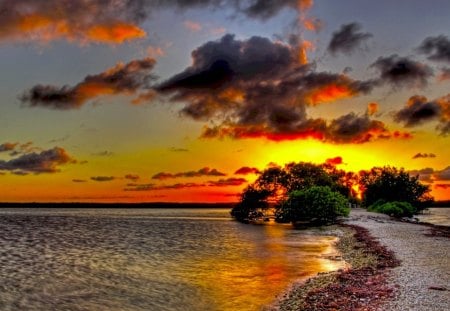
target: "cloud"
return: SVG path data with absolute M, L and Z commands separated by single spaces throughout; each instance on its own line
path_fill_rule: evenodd
M 136 181 L 140 179 L 140 176 L 135 174 L 128 174 L 123 177 L 126 179 Z
M 369 103 L 367 109 L 367 115 L 371 116 L 377 113 L 379 109 L 379 107 L 378 103 L 372 102 L 373 103 Z
M 362 43 L 373 36 L 371 33 L 366 33 L 360 32 L 361 28 L 362 28 L 360 24 L 357 23 L 343 24 L 340 29 L 332 34 L 332 38 L 327 48 L 333 55 L 339 53 L 351 54 L 356 48 L 360 47 Z
M 172 190 L 178 190 L 194 188 L 209 187 L 229 187 L 240 186 L 246 183 L 248 181 L 243 178 L 229 178 L 227 179 L 220 179 L 216 181 L 209 181 L 205 183 L 179 183 L 167 185 L 143 184 L 128 184 L 124 191 L 149 191 Z
M 447 190 L 445 189 L 450 189 L 450 184 L 435 184 L 434 187 L 436 189 L 442 189 Z
M 438 76 L 438 81 L 445 81 L 450 80 L 450 68 L 446 67 L 447 68 L 442 68 L 440 74 Z
M 4 0 L 0 5 L 0 40 L 29 41 L 47 42 L 64 39 L 70 42 L 76 42 L 84 44 L 93 42 L 97 43 L 120 44 L 126 41 L 146 37 L 146 32 L 136 24 L 141 20 L 141 13 L 137 10 L 141 1 L 93 0 L 88 1 L 32 0 Z
M 209 176 L 225 176 L 227 175 L 221 172 L 216 169 L 211 169 L 207 167 L 203 167 L 205 168 L 202 168 L 197 171 L 189 171 L 172 174 L 172 173 L 161 172 L 156 174 L 152 176 L 152 179 L 161 180 L 171 179 L 176 178 L 183 178 L 181 177 L 188 178 L 196 177 Z
M 415 95 L 409 99 L 405 107 L 394 114 L 394 121 L 402 123 L 407 127 L 414 127 L 428 122 L 435 121 L 439 122 L 436 128 L 442 135 L 450 134 L 450 94 L 446 95 L 446 96 L 430 101 L 424 96 Z
M 3 0 L 0 5 L 0 40 L 49 42 L 56 40 L 65 40 L 83 45 L 91 43 L 112 44 L 119 44 L 148 36 L 146 32 L 140 25 L 154 16 L 161 10 L 182 11 L 194 8 L 229 11 L 231 16 L 242 15 L 248 18 L 260 20 L 266 20 L 272 18 L 284 9 L 296 10 L 299 15 L 310 9 L 313 4 L 313 0 L 280 0 L 276 1 L 256 0 L 197 0 L 193 1 L 179 0 L 129 0 L 123 1 L 107 0 L 72 1 L 64 0 Z M 311 22 L 310 25 L 318 25 Z
M 326 159 L 325 163 L 331 165 L 335 166 L 338 165 L 343 164 L 343 160 L 342 157 L 338 156 L 339 157 L 330 158 Z
M 409 171 L 409 174 L 412 176 L 418 176 L 420 181 L 431 183 L 433 182 L 434 178 L 433 173 L 434 175 L 435 171 L 433 168 L 425 168 L 423 169 L 417 170 L 413 170 Z
M 15 174 L 26 173 L 33 173 L 37 174 L 44 173 L 55 173 L 60 171 L 59 166 L 76 162 L 63 148 L 55 147 L 53 149 L 45 150 L 39 153 L 34 152 L 26 153 L 8 161 L 0 160 L 0 171 L 9 171 Z
M 434 158 L 437 156 L 433 153 L 419 153 L 415 154 L 412 158 L 412 159 L 425 158 Z
M 326 133 L 326 140 L 337 143 L 363 143 L 382 138 L 391 138 L 393 134 L 390 133 L 383 122 L 371 119 L 367 114 L 362 116 L 360 116 L 352 112 L 349 113 L 331 121 Z
M 241 175 L 256 174 L 260 174 L 261 172 L 260 170 L 254 167 L 251 167 L 245 166 L 240 168 L 233 173 L 236 175 Z
M 434 177 L 435 175 L 435 180 L 440 181 L 449 181 L 450 179 L 450 166 L 448 166 L 448 167 L 440 171 L 436 171 Z
M 189 20 L 186 20 L 183 24 L 185 28 L 191 31 L 192 32 L 198 32 L 202 30 L 202 25 L 200 23 Z
M 406 57 L 401 57 L 395 54 L 388 57 L 379 57 L 371 66 L 379 71 L 380 75 L 380 83 L 389 84 L 395 87 L 423 87 L 427 85 L 428 79 L 434 74 L 431 68 L 425 64 L 412 60 Z
M 435 61 L 439 61 L 446 62 L 450 63 L 450 41 L 447 36 L 443 35 L 438 36 L 426 38 L 417 49 L 420 52 L 428 55 L 428 59 Z
M 138 95 L 137 99 L 141 96 L 145 95 L 144 91 L 149 91 L 151 82 L 154 78 L 150 73 L 155 64 L 155 60 L 151 58 L 146 58 L 139 60 L 133 60 L 126 64 L 120 63 L 113 67 L 99 74 L 87 76 L 83 81 L 74 86 L 64 86 L 60 87 L 49 85 L 37 85 L 22 94 L 20 100 L 25 104 L 32 107 L 38 106 L 55 109 L 74 109 L 79 108 L 88 102 L 100 96 L 111 95 Z
M 0 152 L 4 152 L 13 151 L 18 144 L 19 143 L 15 143 L 5 142 L 7 143 L 0 144 Z
M 217 181 L 209 181 L 207 184 L 208 186 L 217 187 L 238 186 L 247 183 L 247 180 L 244 178 L 229 178 L 227 179 L 220 179 Z
M 94 181 L 101 182 L 106 182 L 111 181 L 117 179 L 113 176 L 96 176 L 89 178 Z
M 260 37 L 252 37 L 246 40 L 238 40 L 229 34 L 216 41 L 207 42 L 192 52 L 193 65 L 154 87 L 157 91 L 168 95 L 171 101 L 184 103 L 181 115 L 197 120 L 213 120 L 214 125 L 205 127 L 201 137 L 206 138 L 263 138 L 277 141 L 312 138 L 320 140 L 335 140 L 330 136 L 327 120 L 309 118 L 306 111 L 307 107 L 335 101 L 369 93 L 377 85 L 376 81 L 370 80 L 364 81 L 354 80 L 343 74 L 316 71 L 313 64 L 299 65 L 296 47 Z M 383 127 L 382 122 L 369 122 L 368 128 Z M 341 120 L 337 120 L 332 124 L 336 127 Z M 383 130 L 383 137 L 387 136 L 387 130 Z M 340 139 L 341 143 L 353 140 Z M 370 135 L 372 140 L 380 135 Z M 361 117 L 364 122 L 369 117 Z M 358 137 L 359 142 L 364 140 Z
M 87 182 L 87 180 L 81 179 L 72 179 L 72 182 L 77 183 L 83 183 Z

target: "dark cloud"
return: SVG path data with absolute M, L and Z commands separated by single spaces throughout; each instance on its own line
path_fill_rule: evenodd
M 415 154 L 412 158 L 412 159 L 425 158 L 434 158 L 437 156 L 433 153 L 419 153 Z
M 377 81 L 371 80 L 364 81 L 354 80 L 343 74 L 316 71 L 315 66 L 299 64 L 297 47 L 277 42 L 273 42 L 266 38 L 252 37 L 247 40 L 236 40 L 233 35 L 226 35 L 219 40 L 206 43 L 195 50 L 192 54 L 193 64 L 180 73 L 155 87 L 157 91 L 169 95 L 171 101 L 182 101 L 185 105 L 181 112 L 185 116 L 198 120 L 215 120 L 217 125 L 206 127 L 201 136 L 205 138 L 221 137 L 244 138 L 255 138 L 260 137 L 276 141 L 312 138 L 322 140 L 333 140 L 329 134 L 327 120 L 309 118 L 306 111 L 307 107 L 368 93 L 377 85 Z M 367 128 L 372 128 L 376 124 L 372 122 Z
M 371 119 L 367 114 L 360 116 L 352 112 L 336 119 L 332 120 L 327 130 L 326 136 L 326 140 L 337 143 L 363 143 L 371 141 L 378 138 L 389 138 L 392 136 L 383 122 Z
M 379 71 L 380 75 L 380 83 L 389 84 L 395 87 L 423 87 L 427 85 L 428 79 L 434 74 L 431 68 L 425 64 L 412 60 L 406 57 L 401 57 L 395 54 L 388 57 L 379 57 L 371 66 Z
M 89 178 L 94 181 L 101 182 L 106 182 L 111 181 L 117 179 L 113 176 L 96 176 Z
M 444 169 L 440 171 L 436 171 L 434 177 L 435 175 L 435 180 L 440 181 L 449 181 L 450 179 L 450 166 L 449 166 Z
M 450 133 L 450 93 L 449 95 L 433 100 L 429 101 L 426 97 L 417 95 L 411 97 L 404 108 L 396 112 L 393 119 L 397 122 L 403 123 L 407 127 L 412 127 L 433 121 L 438 121 L 437 130 L 443 135 Z
M 0 144 L 0 152 L 4 152 L 13 151 L 18 144 L 19 143 L 15 143 L 5 142 L 7 143 Z
M 450 41 L 447 36 L 441 35 L 439 36 L 426 38 L 417 49 L 420 52 L 428 55 L 428 59 L 435 61 L 441 61 L 450 63 Z
M 248 182 L 247 181 L 245 178 L 229 178 L 225 179 L 220 179 L 217 181 L 209 181 L 208 184 L 207 182 L 208 186 L 217 187 L 238 186 L 242 185 Z
M 332 38 L 328 46 L 328 50 L 333 54 L 340 53 L 338 52 L 349 54 L 353 52 L 356 48 L 360 47 L 363 42 L 373 36 L 371 33 L 359 32 L 362 28 L 360 24 L 357 23 L 343 24 L 340 29 L 332 34 Z
M 424 168 L 424 169 L 408 171 L 411 176 L 418 176 L 420 181 L 431 183 L 433 182 L 433 175 L 435 172 L 436 171 L 432 168 Z
M 136 181 L 140 179 L 140 176 L 135 174 L 128 174 L 123 177 L 126 179 Z
M 37 174 L 44 173 L 55 173 L 59 171 L 59 166 L 70 163 L 74 163 L 76 162 L 63 148 L 55 147 L 55 148 L 43 151 L 39 153 L 33 152 L 23 154 L 16 158 L 6 161 L 0 160 L 0 171 L 10 171 L 15 174 L 20 173 L 33 173 Z
M 330 158 L 326 159 L 325 163 L 331 165 L 335 166 L 338 165 L 343 164 L 343 160 L 342 157 L 338 156 L 339 157 Z
M 193 8 L 199 8 L 213 10 L 219 9 L 228 12 L 232 15 L 242 15 L 254 19 L 265 20 L 276 15 L 284 8 L 294 9 L 299 12 L 309 8 L 312 4 L 312 0 L 281 0 L 277 1 L 255 0 L 130 0 L 123 1 L 111 0 L 95 0 L 81 1 L 59 0 L 3 0 L 0 4 L 0 40 L 31 41 L 47 42 L 64 39 L 70 42 L 76 42 L 82 44 L 93 43 L 121 44 L 127 41 L 134 40 L 145 37 L 147 33 L 139 26 L 145 21 L 149 19 L 162 9 L 177 10 L 187 10 Z
M 240 168 L 233 173 L 236 175 L 241 175 L 256 174 L 260 174 L 261 172 L 260 170 L 254 167 L 251 167 L 245 166 Z
M 72 179 L 72 182 L 77 183 L 83 183 L 87 182 L 87 180 L 81 179 Z
M 151 92 L 151 82 L 154 78 L 151 73 L 156 60 L 149 58 L 139 60 L 133 60 L 126 64 L 119 64 L 99 74 L 87 76 L 83 81 L 72 87 L 68 86 L 59 87 L 50 85 L 36 85 L 22 95 L 20 99 L 24 104 L 32 107 L 37 106 L 55 109 L 74 109 L 79 108 L 88 102 L 100 96 L 121 94 L 137 96 L 136 100 L 145 92 Z
M 151 179 L 162 180 L 185 177 L 186 178 L 198 177 L 209 176 L 226 176 L 226 174 L 221 172 L 216 169 L 211 169 L 207 167 L 203 167 L 205 168 L 202 168 L 197 171 L 189 171 L 177 173 L 170 173 L 162 172 L 155 174 Z

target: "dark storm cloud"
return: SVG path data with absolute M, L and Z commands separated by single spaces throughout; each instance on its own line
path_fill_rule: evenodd
M 435 61 L 441 61 L 450 63 L 450 41 L 447 36 L 441 35 L 439 36 L 426 38 L 417 49 L 420 52 L 428 55 L 428 59 Z
M 424 168 L 419 170 L 415 170 L 409 171 L 410 176 L 418 176 L 419 180 L 425 182 L 432 183 L 434 178 L 435 170 L 432 168 L 431 168 L 427 167 L 429 168 Z
M 333 54 L 336 54 L 340 52 L 349 54 L 355 50 L 356 48 L 360 47 L 363 42 L 373 36 L 371 33 L 365 33 L 360 31 L 362 28 L 360 24 L 357 23 L 343 24 L 340 29 L 332 34 L 332 38 L 328 46 L 328 50 Z
M 117 179 L 113 176 L 96 176 L 89 178 L 94 181 L 101 182 L 107 182 Z
M 407 127 L 412 127 L 433 121 L 438 121 L 437 130 L 443 135 L 450 133 L 450 93 L 449 95 L 433 100 L 429 100 L 425 97 L 416 95 L 411 97 L 404 108 L 396 112 L 394 116 L 395 121 L 402 123 Z
M 89 101 L 99 96 L 106 95 L 115 95 L 119 94 L 130 95 L 140 95 L 137 93 L 150 89 L 150 83 L 154 78 L 150 73 L 154 66 L 156 60 L 149 58 L 138 60 L 133 60 L 126 64 L 119 64 L 99 74 L 87 76 L 83 81 L 72 87 L 68 86 L 59 87 L 50 85 L 36 85 L 22 95 L 20 99 L 24 104 L 32 107 L 37 106 L 55 109 L 74 109 L 79 108 Z
M 260 19 L 266 19 L 276 15 L 281 10 L 286 7 L 295 8 L 299 7 L 298 0 L 281 0 L 275 1 L 259 0 L 256 0 L 249 2 L 249 4 L 243 11 L 247 16 Z M 244 0 L 239 2 L 245 2 Z
M 13 173 L 34 173 L 38 174 L 43 173 L 54 173 L 59 171 L 59 166 L 62 165 L 76 162 L 63 148 L 55 147 L 55 148 L 43 151 L 39 153 L 34 152 L 23 154 L 18 157 L 8 161 L 0 160 L 0 171 L 10 171 Z
M 87 181 L 88 180 L 80 179 L 72 179 L 72 182 L 77 183 L 86 183 Z
M 314 65 L 300 65 L 298 58 L 298 52 L 295 47 L 278 42 L 273 42 L 266 38 L 252 37 L 247 40 L 236 40 L 234 36 L 229 34 L 216 41 L 208 42 L 192 52 L 193 64 L 180 73 L 175 75 L 154 88 L 158 91 L 169 96 L 171 101 L 182 101 L 185 105 L 181 112 L 185 116 L 198 120 L 219 120 L 219 125 L 205 128 L 202 137 L 207 138 L 219 137 L 246 138 L 255 138 L 260 137 L 276 141 L 309 138 L 333 140 L 328 132 L 326 120 L 308 118 L 306 111 L 306 107 L 364 94 L 368 94 L 379 83 L 373 80 L 361 81 L 352 79 L 345 75 L 326 72 L 317 72 Z
M 434 187 L 436 189 L 450 189 L 450 184 L 435 184 Z
M 205 168 L 202 168 L 197 171 L 190 171 L 175 173 L 171 173 L 161 172 L 156 174 L 152 176 L 152 179 L 161 180 L 171 179 L 176 178 L 190 178 L 194 177 L 213 176 L 225 176 L 227 175 L 221 172 L 216 169 L 211 169 L 207 167 L 203 167 Z
M 433 153 L 419 153 L 415 154 L 412 158 L 412 159 L 427 158 L 434 158 L 437 156 Z
M 379 70 L 380 76 L 380 82 L 382 83 L 389 84 L 395 87 L 423 87 L 427 85 L 428 79 L 434 74 L 431 68 L 425 64 L 412 60 L 406 57 L 401 57 L 395 54 L 388 57 L 380 57 L 370 66 Z

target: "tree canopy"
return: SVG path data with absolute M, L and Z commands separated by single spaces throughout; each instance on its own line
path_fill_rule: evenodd
M 362 171 L 358 174 L 341 170 L 330 164 L 316 164 L 304 162 L 292 163 L 283 166 L 272 166 L 260 173 L 259 177 L 242 192 L 240 202 L 232 209 L 231 214 L 235 219 L 244 222 L 267 218 L 267 211 L 274 211 L 275 220 L 279 222 L 293 222 L 328 223 L 333 222 L 340 216 L 347 216 L 349 203 L 361 202 L 364 206 L 368 207 L 376 203 L 379 207 L 385 203 L 395 202 L 382 207 L 383 211 L 393 211 L 393 214 L 401 215 L 407 215 L 418 212 L 432 202 L 432 198 L 429 194 L 430 188 L 419 181 L 418 176 L 411 176 L 403 169 L 398 169 L 394 167 L 375 167 L 368 171 Z M 359 193 L 356 191 L 359 185 Z

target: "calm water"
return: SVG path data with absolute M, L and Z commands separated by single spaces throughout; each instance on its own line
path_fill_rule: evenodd
M 320 236 L 318 232 L 292 230 L 289 226 L 279 225 L 256 226 L 240 224 L 229 219 L 228 210 L 172 209 L 141 210 L 137 209 L 123 210 L 94 209 L 90 210 L 70 209 L 0 209 L 0 310 L 222 310 L 260 310 L 264 305 L 273 301 L 293 280 L 323 271 L 339 268 L 343 263 L 326 260 L 324 254 L 331 252 L 334 237 Z
M 445 207 L 447 208 L 430 208 L 425 211 L 424 210 L 424 214 L 418 216 L 418 217 L 420 221 L 443 226 L 449 226 L 450 228 L 450 207 Z

